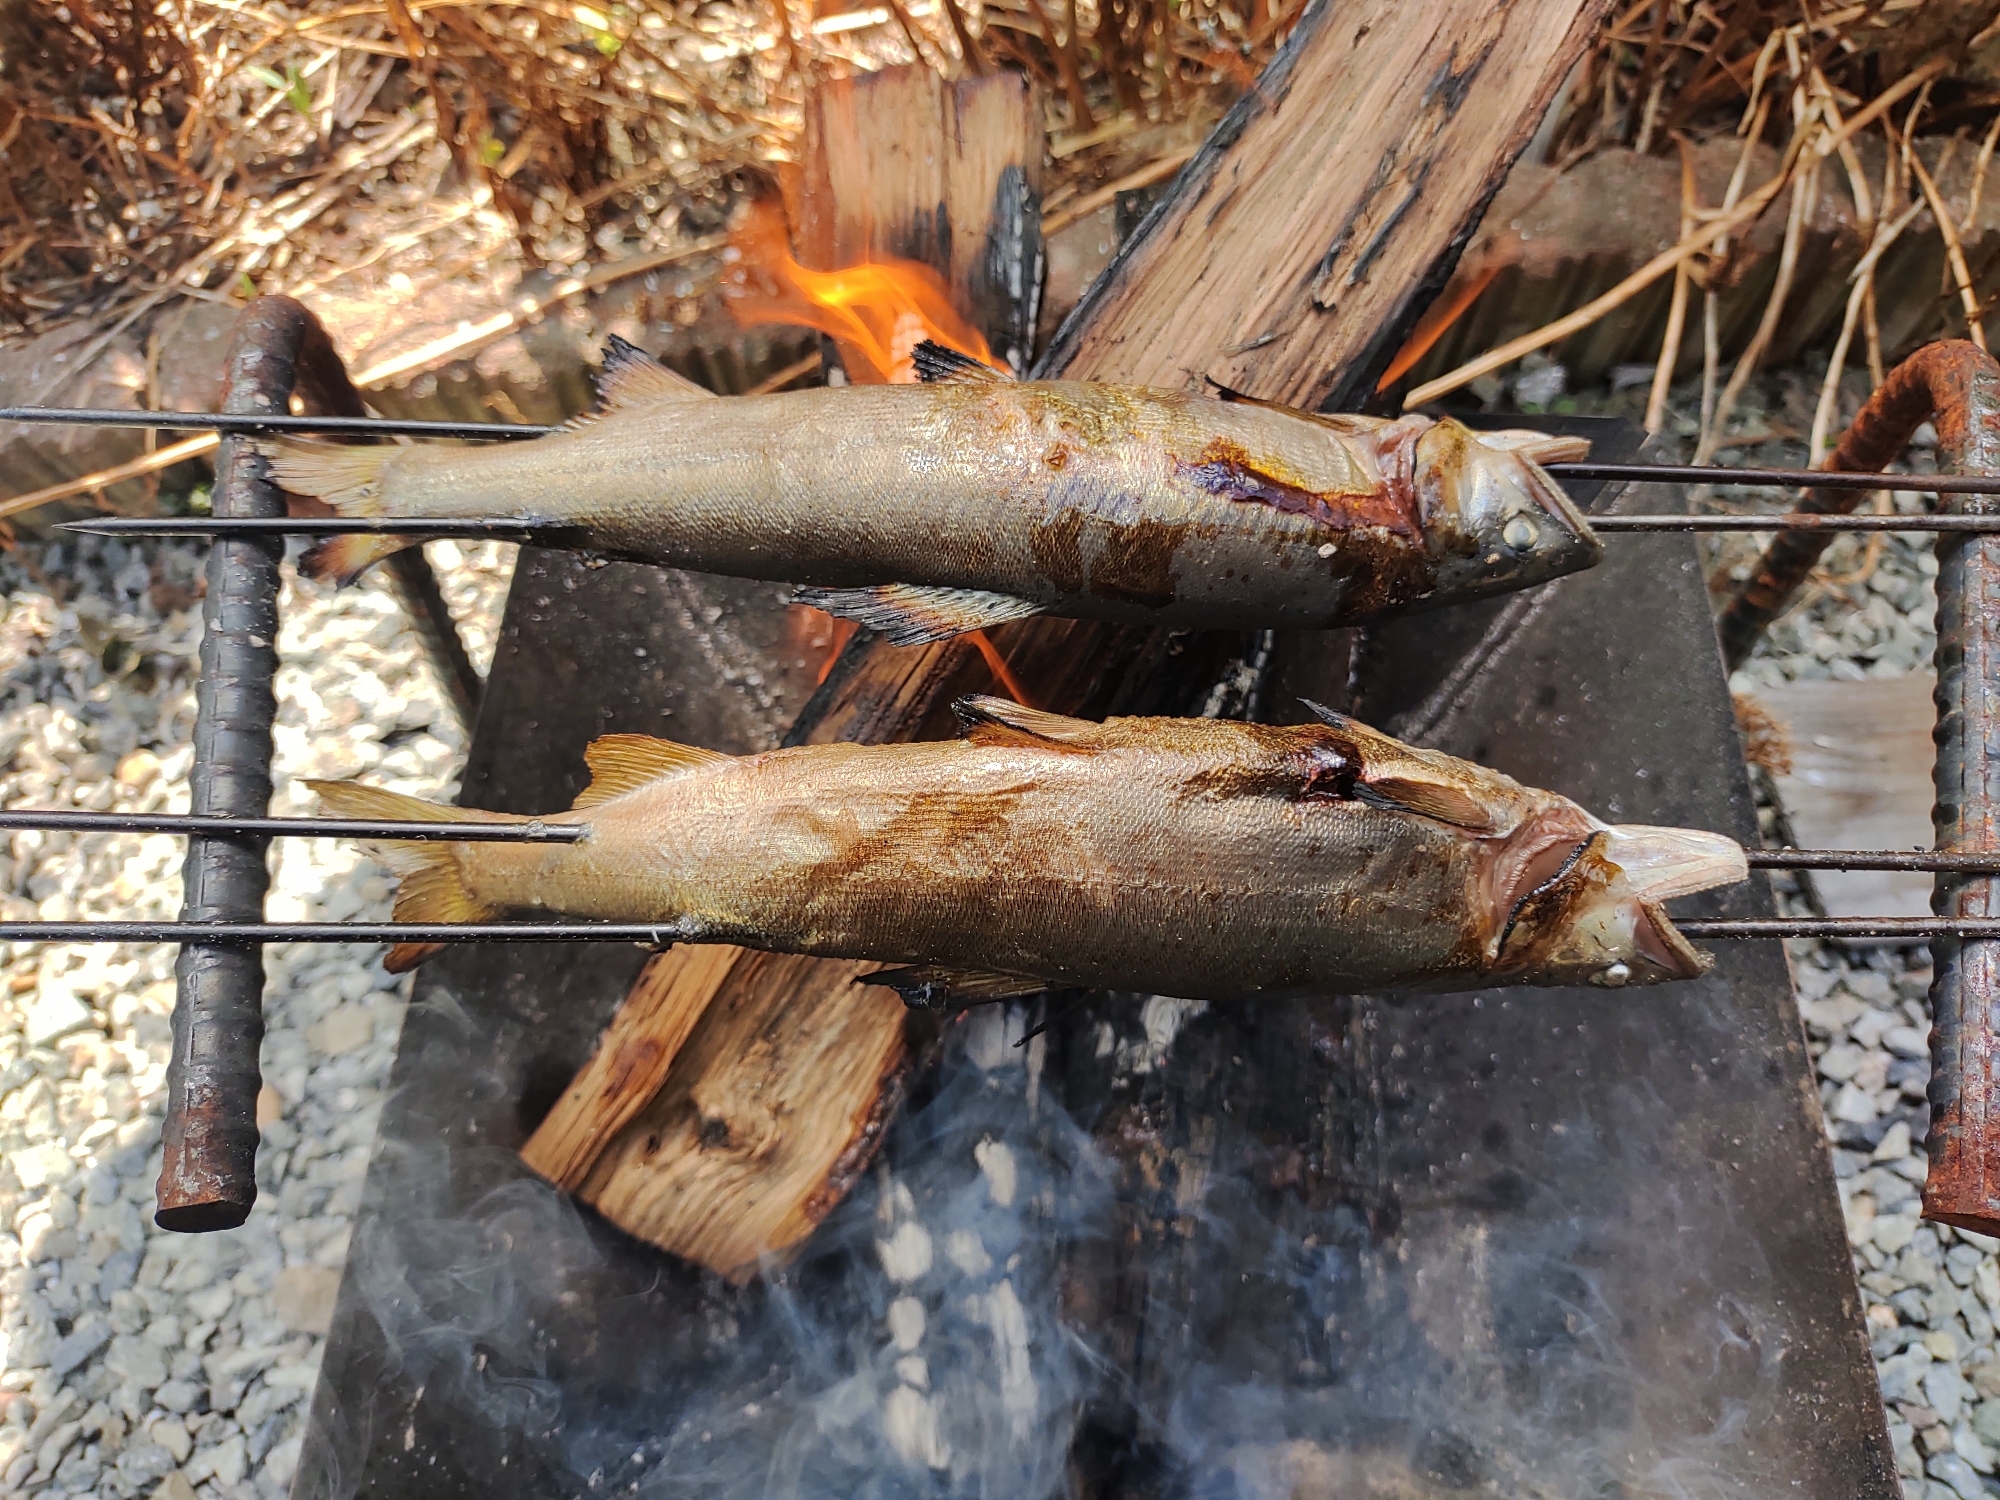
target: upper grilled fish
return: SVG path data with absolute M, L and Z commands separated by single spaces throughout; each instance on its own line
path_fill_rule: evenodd
M 987 697 L 960 701 L 967 737 L 947 743 L 803 746 L 739 758 L 624 734 L 597 740 L 586 756 L 596 777 L 572 811 L 543 820 L 589 827 L 576 844 L 387 844 L 382 853 L 402 876 L 398 920 L 473 921 L 524 910 L 660 925 L 663 937 L 911 966 L 877 978 L 914 998 L 1020 993 L 1053 985 L 1095 986 L 1207 999 L 1403 988 L 1450 990 L 1497 984 L 1637 984 L 1692 977 L 1708 966 L 1662 911 L 1666 899 L 1745 877 L 1743 850 L 1722 835 L 1683 829 L 1604 825 L 1570 800 L 1443 754 L 1412 748 L 1335 714 L 1301 728 L 1143 717 L 1084 723 Z M 326 807 L 340 816 L 519 822 L 508 815 L 441 807 L 353 783 L 316 783 Z M 406 969 L 431 950 L 396 948 L 388 965 Z
M 1325 627 L 1529 586 L 1595 564 L 1601 544 L 1535 457 L 1579 456 L 1577 441 L 1524 432 L 1476 434 L 1455 421 L 1313 415 L 1267 404 L 1087 382 L 1017 382 L 939 345 L 919 351 L 932 384 L 849 387 L 720 400 L 622 342 L 609 353 L 601 382 L 606 411 L 563 432 L 519 444 L 352 447 L 276 440 L 264 445 L 282 487 L 354 516 L 506 517 L 563 529 L 581 549 L 711 572 L 807 585 L 800 598 L 910 644 L 1038 613 L 1219 628 Z M 329 540 L 306 558 L 309 573 L 346 579 L 413 538 L 357 535 Z

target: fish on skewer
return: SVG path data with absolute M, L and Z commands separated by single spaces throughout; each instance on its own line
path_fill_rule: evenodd
M 573 844 L 395 843 L 377 846 L 401 878 L 396 920 L 485 921 L 507 911 L 658 923 L 664 938 L 894 964 L 869 978 L 924 1004 L 1085 985 L 1212 1000 L 1382 989 L 1456 990 L 1503 984 L 1624 986 L 1695 977 L 1709 966 L 1664 913 L 1667 899 L 1746 878 L 1744 850 L 1718 833 L 1603 823 L 1568 799 L 1441 753 L 1413 748 L 1329 711 L 1303 727 L 1143 717 L 1084 722 L 984 696 L 959 701 L 964 738 L 938 743 L 807 745 L 738 758 L 630 734 L 599 738 L 585 754 L 594 778 L 573 809 L 540 820 L 588 827 Z M 328 810 L 347 817 L 527 821 L 511 815 L 446 807 L 354 783 L 313 783 Z M 436 950 L 404 944 L 386 962 L 400 972 Z
M 719 399 L 622 341 L 614 341 L 599 381 L 604 410 L 550 436 L 509 445 L 344 446 L 273 438 L 262 445 L 280 485 L 351 517 L 500 517 L 542 526 L 584 551 L 803 586 L 800 599 L 910 645 L 1041 613 L 1208 628 L 1328 627 L 1520 589 L 1593 565 L 1602 550 L 1587 521 L 1536 461 L 1583 456 L 1579 440 L 1526 432 L 1476 433 L 1451 419 L 1320 416 L 1261 402 L 1084 382 L 1018 381 L 940 344 L 921 345 L 916 364 L 929 383 L 810 390 Z M 327 540 L 305 557 L 307 573 L 344 582 L 415 537 L 356 534 Z

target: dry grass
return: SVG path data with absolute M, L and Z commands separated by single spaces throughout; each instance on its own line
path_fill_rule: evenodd
M 1011 66 L 1044 82 L 1057 157 L 1048 208 L 1058 215 L 1123 177 L 1143 181 L 1197 138 L 1267 62 L 1304 0 L 889 0 L 877 6 L 765 0 L 271 0 L 18 0 L 0 13 L 0 337 L 83 315 L 134 316 L 176 295 L 236 298 L 257 291 L 314 291 L 361 272 L 385 275 L 409 252 L 447 277 L 475 276 L 499 256 L 523 267 L 563 269 L 668 247 L 719 226 L 738 170 L 788 159 L 809 80 L 918 60 L 950 76 Z

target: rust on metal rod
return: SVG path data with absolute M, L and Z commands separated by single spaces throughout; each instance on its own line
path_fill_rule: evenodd
M 1987 356 L 1969 341 L 1944 341 L 1928 345 L 1894 368 L 1858 414 L 1823 467 L 1830 471 L 1878 472 L 1899 456 L 1925 420 L 1935 421 L 1943 454 L 1965 451 L 1968 402 L 1974 375 L 1992 365 Z M 1789 531 L 1775 538 L 1717 623 L 1726 666 L 1732 671 L 1742 664 L 1770 623 L 1784 611 L 1833 538 L 1829 532 Z M 1801 512 L 1830 514 L 1852 512 L 1866 490 L 1828 487 L 1810 489 L 1798 502 Z
M 2000 1234 L 2000 1041 L 2000 941 L 1942 933 L 1932 939 L 1932 1066 L 1923 1217 L 1986 1234 Z M 2000 539 L 1988 534 L 1938 536 L 1934 845 L 1941 852 L 1990 853 L 2000 848 Z M 1990 477 L 2000 473 L 2000 365 L 1966 344 L 1942 346 L 1931 388 L 1944 465 L 1952 472 Z M 1990 875 L 1938 874 L 1932 904 L 1937 916 L 1954 921 L 2000 916 L 2000 882 Z M 1952 495 L 1942 502 L 1953 512 L 1994 513 L 2000 505 L 1990 498 Z

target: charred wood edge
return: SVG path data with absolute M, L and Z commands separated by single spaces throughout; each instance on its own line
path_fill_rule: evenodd
M 1944 933 L 1933 938 L 1929 1164 L 1923 1198 L 1923 1217 L 1991 1235 L 2000 1233 L 2000 1081 L 1993 1072 L 2000 1059 L 2000 942 Z M 1938 537 L 1934 843 L 1941 851 L 1986 852 L 2000 846 L 2000 743 L 2000 540 L 1990 536 Z M 1930 354 L 1927 384 L 1946 467 L 1957 473 L 2000 474 L 2000 365 L 1968 343 L 1933 345 L 1902 367 Z M 1935 882 L 1931 909 L 1941 918 L 1988 918 L 2000 911 L 2000 885 L 1993 877 L 1941 874 Z M 2000 511 L 1993 501 L 1944 501 L 1955 510 Z
M 163 1137 L 163 1167 L 156 1185 L 156 1224 L 172 1232 L 212 1232 L 242 1225 L 254 1205 L 264 970 L 260 947 L 186 942 L 179 955 Z M 234 538 L 217 540 L 207 560 L 189 810 L 199 816 L 256 817 L 268 814 L 282 540 Z M 294 300 L 272 297 L 254 301 L 239 321 L 229 353 L 223 404 L 232 413 L 285 411 L 303 365 L 338 363 L 321 326 Z M 191 837 L 184 865 L 184 922 L 231 923 L 261 919 L 269 880 L 266 838 Z M 240 439 L 229 438 L 218 450 L 212 505 L 217 515 L 275 517 L 285 514 L 286 500 L 269 478 L 265 461 Z

